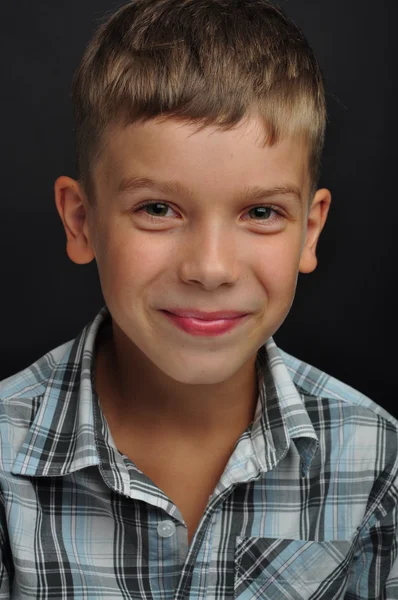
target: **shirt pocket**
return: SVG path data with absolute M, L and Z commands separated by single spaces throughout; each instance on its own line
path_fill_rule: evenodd
M 339 600 L 343 598 L 352 556 L 352 541 L 333 541 L 323 542 L 277 538 L 237 537 L 235 552 L 235 565 L 234 598 L 241 600 L 265 599 L 270 600 L 316 600 L 320 599 Z

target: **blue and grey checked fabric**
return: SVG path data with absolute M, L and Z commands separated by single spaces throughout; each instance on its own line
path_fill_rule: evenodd
M 240 437 L 211 498 L 189 548 L 186 527 L 178 507 L 115 446 L 95 392 L 93 355 L 97 333 L 109 315 L 106 305 L 77 337 L 43 356 L 31 366 L 0 383 L 0 540 L 1 548 L 0 599 L 55 599 L 258 600 L 398 600 L 397 519 L 398 421 L 364 395 L 314 367 L 280 350 L 271 337 L 259 350 L 256 365 L 260 392 L 254 421 Z

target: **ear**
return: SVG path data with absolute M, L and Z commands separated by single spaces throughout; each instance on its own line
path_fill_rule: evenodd
M 86 264 L 91 262 L 95 257 L 90 240 L 88 228 L 87 212 L 85 206 L 87 206 L 86 198 L 78 182 L 75 180 L 65 176 L 61 176 L 55 181 L 54 188 L 56 206 L 66 232 L 67 242 L 66 250 L 69 257 L 72 261 L 78 264 Z
M 325 189 L 321 189 L 316 192 L 307 219 L 307 223 L 306 238 L 303 245 L 299 269 L 300 273 L 310 273 L 314 271 L 317 265 L 316 249 L 320 234 L 325 224 L 331 203 L 331 194 L 329 190 Z

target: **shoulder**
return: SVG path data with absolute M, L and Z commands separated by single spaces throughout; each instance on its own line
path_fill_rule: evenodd
M 362 494 L 369 499 L 364 520 L 370 524 L 380 519 L 382 515 L 396 509 L 398 496 L 398 421 L 390 413 L 364 394 L 318 368 L 279 349 L 280 355 L 301 398 L 318 438 L 319 450 L 313 462 L 314 472 L 319 473 L 323 468 L 325 482 L 338 482 L 342 472 L 344 483 L 341 488 L 347 496 Z
M 322 401 L 330 406 L 335 406 L 344 411 L 365 415 L 369 418 L 373 418 L 377 421 L 382 421 L 391 425 L 390 429 L 394 429 L 398 432 L 398 420 L 376 402 L 359 391 L 338 379 L 314 366 L 289 354 L 279 348 L 280 354 L 297 389 L 303 397 L 305 402 L 311 403 L 311 399 L 316 399 Z
M 73 339 L 53 349 L 24 369 L 0 382 L 0 467 L 5 468 L 4 460 L 8 457 L 9 463 L 22 444 L 40 406 L 49 383 L 54 384 L 53 378 L 54 370 L 64 363 L 69 355 L 73 342 Z
M 0 405 L 6 405 L 14 399 L 36 397 L 44 393 L 52 373 L 59 362 L 71 348 L 73 341 L 71 340 L 51 350 L 37 360 L 29 366 L 5 379 L 0 382 Z

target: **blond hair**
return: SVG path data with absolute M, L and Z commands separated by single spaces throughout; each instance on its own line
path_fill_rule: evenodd
M 190 124 L 198 123 L 200 131 L 210 124 L 223 130 L 231 129 L 255 109 L 264 127 L 264 145 L 274 145 L 279 139 L 290 136 L 304 140 L 308 148 L 308 163 L 311 186 L 311 200 L 318 183 L 327 116 L 324 86 L 321 70 L 304 35 L 280 8 L 265 0 L 134 0 L 116 10 L 97 29 L 85 52 L 73 78 L 72 95 L 75 123 L 76 163 L 78 178 L 91 203 L 95 201 L 95 185 L 93 171 L 103 148 L 105 130 L 109 124 L 133 124 L 156 118 L 173 119 Z

